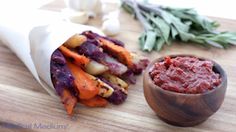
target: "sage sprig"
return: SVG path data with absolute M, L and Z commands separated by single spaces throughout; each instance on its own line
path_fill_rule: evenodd
M 212 46 L 219 48 L 226 48 L 232 45 L 236 45 L 236 32 L 217 32 L 216 29 L 219 25 L 218 23 L 198 14 L 194 9 L 176 8 L 164 7 L 156 5 L 152 5 L 147 3 L 139 3 L 134 0 L 122 0 L 122 7 L 128 12 L 134 15 L 136 19 L 138 19 L 142 24 L 144 28 L 144 31 L 139 38 L 140 48 L 145 51 L 149 51 L 155 50 L 160 51 L 164 44 L 170 45 L 173 40 L 179 40 L 185 42 L 189 42 L 189 41 L 197 43 L 207 47 Z

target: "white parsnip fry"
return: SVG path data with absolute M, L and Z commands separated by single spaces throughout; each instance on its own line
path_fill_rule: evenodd
M 85 70 L 86 72 L 92 75 L 98 75 L 103 73 L 107 71 L 108 70 L 110 69 L 106 66 L 102 64 L 92 60 L 86 65 Z
M 76 34 L 74 35 L 65 42 L 64 45 L 65 46 L 69 48 L 75 48 L 81 45 L 86 41 L 87 41 L 87 40 L 86 36 L 78 34 Z

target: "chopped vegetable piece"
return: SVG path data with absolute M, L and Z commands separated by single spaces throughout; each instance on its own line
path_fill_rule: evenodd
M 99 92 L 99 87 L 97 86 L 98 84 L 97 82 L 91 79 L 87 73 L 83 71 L 80 67 L 68 61 L 67 64 L 72 73 L 73 77 L 74 75 L 75 80 L 74 82 L 77 89 L 79 93 L 79 98 L 82 99 L 90 99 L 96 96 Z
M 127 94 L 123 91 L 121 90 L 123 89 L 115 89 L 113 93 L 108 99 L 108 101 L 114 104 L 118 105 L 122 103 L 126 100 L 127 96 Z
M 86 31 L 81 34 L 84 35 L 88 38 L 91 39 L 95 39 L 100 36 L 98 34 L 91 31 Z
M 59 48 L 63 54 L 64 55 L 69 58 L 73 60 L 75 64 L 85 66 L 91 61 L 89 59 L 82 55 L 80 55 L 70 50 L 64 46 L 60 46 Z
M 111 95 L 113 92 L 114 91 L 113 88 L 104 82 L 100 80 L 100 79 L 88 74 L 88 75 L 90 78 L 91 79 L 97 82 L 98 83 L 99 91 L 98 95 L 99 95 L 106 98 L 110 96 L 111 96 Z
M 99 95 L 105 98 L 106 98 L 110 97 L 113 93 L 113 91 L 114 91 L 112 87 L 100 80 L 98 80 L 100 85 L 101 85 L 101 87 L 99 91 Z
M 134 67 L 133 66 L 132 59 L 132 57 L 129 51 L 128 51 L 123 47 L 116 45 L 112 42 L 108 40 L 101 38 L 100 37 L 99 41 L 101 44 L 103 49 L 110 54 L 115 57 L 121 62 L 125 64 L 130 68 Z
M 74 107 L 75 107 L 77 103 L 77 99 L 74 95 L 73 96 L 67 88 L 64 88 L 61 96 L 61 100 L 64 105 L 64 106 L 66 110 L 69 115 L 72 115 Z
M 112 74 L 119 75 L 120 75 L 126 72 L 128 68 L 123 64 L 119 62 L 115 59 L 111 57 L 107 54 L 102 52 L 102 51 L 99 46 L 92 44 L 94 43 L 86 42 L 79 47 L 78 48 L 78 53 L 81 54 L 82 54 L 98 62 L 103 64 L 109 68 L 109 70 Z
M 119 46 L 124 47 L 124 43 L 123 42 L 116 39 L 115 39 L 108 37 L 104 36 L 100 36 L 100 35 L 90 31 L 86 31 L 86 32 L 81 33 L 91 40 L 96 40 L 97 42 L 97 39 L 102 38 L 103 38 L 110 41 Z
M 92 98 L 87 100 L 80 100 L 79 102 L 85 105 L 85 106 L 94 107 L 103 107 L 107 105 L 108 103 L 109 102 L 105 99 L 99 96 L 96 96 Z
M 109 70 L 110 69 L 106 66 L 102 64 L 92 60 L 88 63 L 89 64 L 85 66 L 85 71 L 90 74 L 93 75 L 98 75 L 104 73 L 104 72 Z
M 138 54 L 131 53 L 133 65 L 133 68 L 129 70 L 132 70 L 134 74 L 141 74 L 144 69 L 146 68 L 149 63 L 149 60 L 147 58 L 136 55 Z
M 101 63 L 109 67 L 109 72 L 112 74 L 117 75 L 121 75 L 125 73 L 128 69 L 126 66 L 119 62 L 115 59 L 106 54 L 105 58 L 103 59 L 105 60 L 101 60 Z
M 112 42 L 116 45 L 123 47 L 124 47 L 124 43 L 123 42 L 113 38 L 103 36 L 102 38 L 103 38 Z
M 70 89 L 71 92 L 73 89 L 74 83 L 74 78 L 71 73 L 69 69 L 66 65 L 66 61 L 64 57 L 60 51 L 58 50 L 57 50 L 52 54 L 51 61 L 51 67 L 50 72 L 51 70 L 51 76 L 54 87 L 58 95 L 61 96 L 62 92 L 65 87 Z
M 66 61 L 64 57 L 60 51 L 58 50 L 57 50 L 52 54 L 51 61 L 51 76 L 54 87 L 57 93 L 60 97 L 63 104 L 68 114 L 71 115 L 73 111 L 74 106 L 75 107 L 77 103 L 77 99 L 73 93 L 74 91 L 73 86 L 74 88 L 74 78 L 66 65 Z
M 136 82 L 136 77 L 133 71 L 134 70 L 129 69 L 126 73 L 122 74 L 121 79 L 130 84 L 135 84 Z
M 84 43 L 79 47 L 78 48 L 78 53 L 81 54 L 82 54 L 90 58 L 91 59 L 95 60 L 95 61 L 99 62 L 104 59 L 106 55 L 104 54 L 106 53 L 103 53 L 102 49 L 98 46 L 90 42 L 86 42 Z
M 128 92 L 123 88 L 117 85 L 113 84 L 103 77 L 101 76 L 99 76 L 100 79 L 107 84 L 111 86 L 114 90 L 111 96 L 109 96 L 108 101 L 112 103 L 117 105 L 122 103 L 126 100 Z
M 104 73 L 103 75 L 102 73 L 102 77 L 103 77 L 107 80 L 113 84 L 117 85 L 125 89 L 128 89 L 128 84 L 124 81 L 118 77 L 108 73 Z
M 79 46 L 85 42 L 86 40 L 87 42 L 87 40 L 86 36 L 78 34 L 76 34 L 74 35 L 66 41 L 63 45 L 69 48 L 75 48 Z

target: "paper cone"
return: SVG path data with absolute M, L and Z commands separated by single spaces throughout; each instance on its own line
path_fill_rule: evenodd
M 54 97 L 57 97 L 56 93 L 51 80 L 50 66 L 51 56 L 53 52 L 67 40 L 72 36 L 77 33 L 81 33 L 84 31 L 90 30 L 99 34 L 102 35 L 104 34 L 101 31 L 93 27 L 65 22 L 57 18 L 52 20 L 55 22 L 49 21 L 41 21 L 45 19 L 45 16 L 33 14 L 27 14 L 22 20 L 15 22 L 13 18 L 7 18 L 0 22 L 0 40 L 2 40 L 4 44 L 12 50 L 26 66 L 28 68 L 35 78 L 50 95 Z M 35 21 L 29 21 L 33 19 Z

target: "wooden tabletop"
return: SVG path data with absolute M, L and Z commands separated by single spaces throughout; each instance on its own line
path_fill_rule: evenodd
M 228 76 L 228 86 L 224 102 L 220 109 L 212 116 L 202 124 L 192 127 L 183 128 L 169 125 L 160 120 L 150 108 L 146 102 L 143 93 L 142 76 L 139 76 L 136 85 L 130 85 L 128 99 L 121 105 L 109 105 L 105 108 L 90 108 L 79 105 L 77 106 L 73 117 L 69 117 L 60 101 L 49 96 L 45 90 L 40 86 L 23 64 L 11 51 L 0 42 L 0 111 L 0 131 L 63 131 L 139 131 L 195 131 L 236 131 L 236 58 L 236 47 L 233 47 L 226 50 L 213 48 L 207 49 L 193 44 L 175 43 L 171 46 L 167 46 L 160 52 L 144 53 L 139 50 L 138 41 L 138 37 L 142 31 L 142 26 L 129 15 L 122 11 L 121 10 L 121 32 L 116 38 L 126 43 L 126 48 L 141 55 L 147 56 L 151 60 L 165 55 L 174 54 L 191 54 L 206 57 L 214 60 L 222 65 Z M 216 18 L 212 18 L 221 24 L 220 30 L 236 31 L 236 21 Z M 58 10 L 63 7 L 62 1 L 55 1 L 50 5 L 44 7 L 46 8 L 50 8 L 54 10 Z M 97 19 L 89 21 L 89 24 L 99 27 L 101 26 L 101 20 Z

